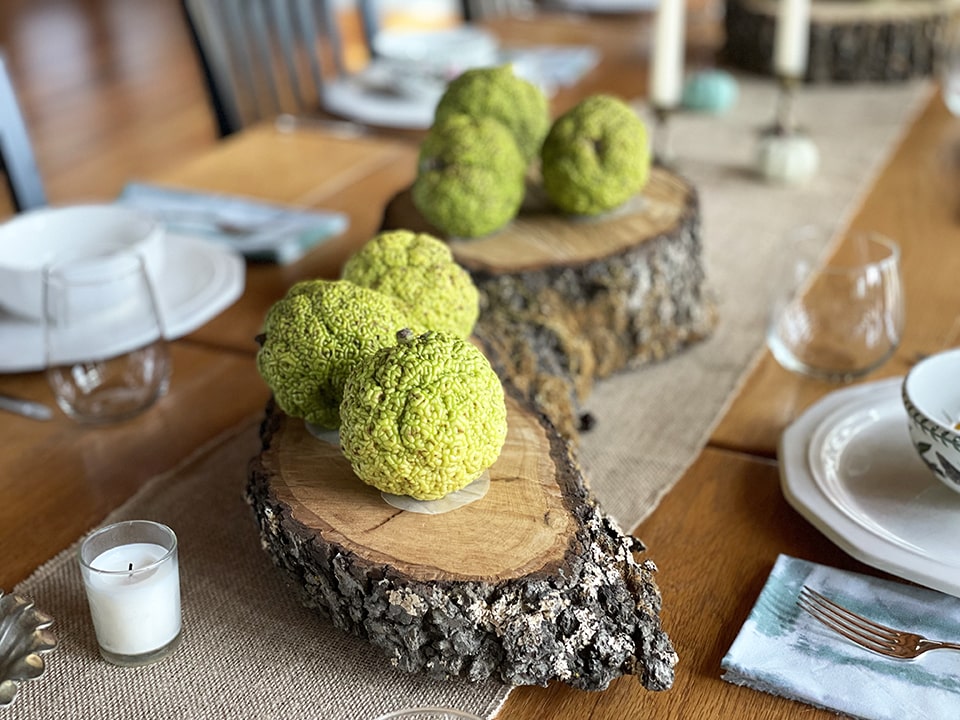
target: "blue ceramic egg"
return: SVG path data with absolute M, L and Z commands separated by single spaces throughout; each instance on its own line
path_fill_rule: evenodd
M 718 114 L 723 113 L 734 105 L 738 96 L 738 86 L 736 81 L 730 73 L 720 70 L 705 70 L 693 73 L 685 81 L 681 102 L 683 107 L 688 110 Z

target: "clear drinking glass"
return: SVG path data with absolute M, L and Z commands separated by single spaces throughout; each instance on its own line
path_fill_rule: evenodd
M 792 233 L 785 256 L 784 275 L 775 292 L 767 332 L 767 344 L 777 361 L 788 370 L 832 381 L 847 381 L 866 374 L 883 364 L 893 353 L 900 343 L 904 320 L 904 304 L 899 263 L 900 250 L 895 242 L 877 233 L 862 233 L 848 239 L 824 266 L 818 260 L 826 244 L 823 230 L 808 226 Z
M 44 271 L 44 305 L 47 377 L 58 405 L 69 417 L 84 423 L 105 423 L 129 418 L 149 407 L 166 391 L 169 382 L 170 362 L 154 294 L 141 255 L 130 252 L 117 252 L 91 257 L 79 258 L 46 267 Z

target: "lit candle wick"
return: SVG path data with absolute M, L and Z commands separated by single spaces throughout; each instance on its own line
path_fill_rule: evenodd
M 128 571 L 131 572 L 133 571 L 133 564 L 132 562 L 128 564 Z

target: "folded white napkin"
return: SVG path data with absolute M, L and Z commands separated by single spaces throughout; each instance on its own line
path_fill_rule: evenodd
M 748 618 L 721 664 L 724 680 L 868 720 L 951 719 L 960 718 L 960 652 L 945 650 L 929 652 L 912 661 L 896 660 L 867 651 L 833 632 L 798 608 L 795 601 L 804 584 L 844 606 L 887 626 L 914 631 L 936 640 L 960 641 L 960 599 L 939 592 L 852 573 L 781 555 Z
M 297 260 L 318 244 L 343 233 L 349 225 L 349 218 L 343 213 L 319 210 L 309 210 L 268 203 L 250 198 L 195 191 L 182 190 L 132 181 L 123 190 L 117 202 L 150 212 L 172 233 L 198 236 L 224 244 L 250 260 L 280 264 L 287 264 Z

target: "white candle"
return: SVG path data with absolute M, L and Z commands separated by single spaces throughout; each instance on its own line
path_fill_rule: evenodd
M 176 638 L 181 628 L 180 595 L 177 553 L 160 562 L 170 552 L 161 545 L 143 542 L 126 544 L 111 548 L 98 555 L 84 574 L 86 590 L 98 642 L 103 649 L 116 655 L 133 656 L 149 653 L 164 647 Z
M 783 77 L 799 78 L 805 75 L 808 57 L 810 18 L 810 0 L 779 0 L 774 45 L 774 71 L 776 75 Z
M 679 105 L 682 93 L 682 82 L 685 46 L 684 35 L 684 0 L 660 0 L 656 13 L 652 60 L 650 68 L 650 99 L 653 106 L 661 108 L 672 108 Z

